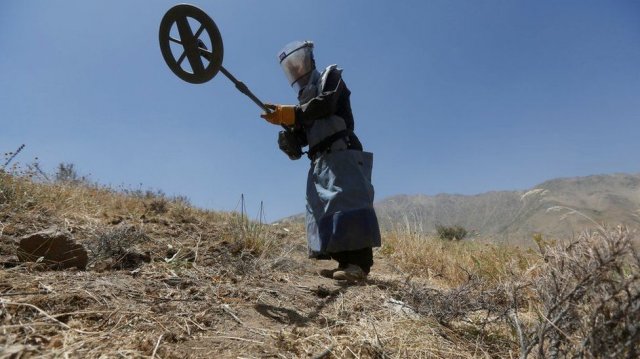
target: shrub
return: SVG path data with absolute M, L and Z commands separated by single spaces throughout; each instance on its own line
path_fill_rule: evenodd
M 542 260 L 537 269 L 538 275 L 532 278 L 528 284 L 536 298 L 535 312 L 538 320 L 527 325 L 518 321 L 517 310 L 513 310 L 512 323 L 518 333 L 521 349 L 521 358 L 525 358 L 530 354 L 549 358 L 566 357 L 580 358 L 589 357 L 614 358 L 634 358 L 640 353 L 640 331 L 637 326 L 640 319 L 640 256 L 632 247 L 633 233 L 622 226 L 612 230 L 600 229 L 582 234 L 577 240 L 567 243 L 551 244 L 538 239 L 539 252 Z M 514 297 L 526 291 L 522 288 L 521 293 L 514 293 Z
M 437 234 L 440 239 L 453 240 L 462 240 L 468 235 L 468 231 L 463 227 L 458 225 L 451 226 L 447 226 L 436 224 L 436 230 Z
M 75 168 L 74 164 L 70 163 L 59 163 L 58 167 L 54 176 L 56 182 L 60 183 L 73 184 L 89 184 L 88 176 L 80 176 Z
M 121 226 L 101 233 L 87 244 L 92 253 L 93 261 L 111 259 L 112 263 L 111 268 L 118 269 L 133 269 L 140 265 L 141 262 L 146 262 L 150 261 L 150 255 L 147 253 L 142 253 L 137 250 L 136 246 L 149 240 L 143 229 L 130 226 Z
M 70 163 L 60 163 L 55 174 L 55 178 L 56 182 L 74 182 L 78 181 L 79 177 L 74 167 L 74 164 Z

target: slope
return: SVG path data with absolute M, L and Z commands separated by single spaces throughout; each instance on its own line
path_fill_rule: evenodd
M 237 214 L 197 210 L 182 199 L 167 198 L 158 193 L 123 192 L 81 182 L 42 183 L 0 172 L 0 358 L 55 357 L 86 358 L 115 357 L 150 358 L 301 358 L 408 358 L 431 357 L 443 358 L 510 357 L 519 352 L 525 357 L 532 352 L 595 353 L 616 353 L 628 358 L 640 349 L 633 325 L 637 325 L 640 311 L 636 304 L 640 285 L 639 257 L 630 257 L 632 233 L 621 228 L 591 232 L 569 247 L 557 247 L 539 238 L 539 253 L 503 246 L 469 242 L 446 242 L 414 232 L 389 231 L 384 234 L 384 246 L 375 252 L 375 267 L 366 282 L 351 284 L 326 279 L 315 273 L 333 264 L 307 260 L 303 228 L 299 225 L 268 225 L 250 222 Z M 29 234 L 54 226 L 88 249 L 89 263 L 86 270 L 60 269 L 45 260 L 19 261 L 19 241 Z M 584 318 L 622 318 L 613 322 L 585 322 Z M 597 337 L 595 344 L 585 339 Z M 552 279 L 559 291 L 553 292 Z

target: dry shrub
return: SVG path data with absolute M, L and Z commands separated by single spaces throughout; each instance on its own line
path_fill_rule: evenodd
M 60 163 L 57 168 L 56 172 L 54 176 L 56 182 L 74 185 L 78 185 L 84 183 L 89 183 L 87 176 L 80 176 L 77 171 L 73 163 Z
M 512 323 L 520 335 L 521 357 L 526 358 L 529 353 L 537 352 L 539 357 L 576 357 L 637 358 L 640 352 L 640 258 L 631 245 L 633 233 L 621 226 L 613 230 L 600 229 L 582 234 L 577 241 L 564 244 L 551 244 L 538 240 L 542 262 L 537 274 L 529 283 L 536 301 L 535 314 L 538 319 L 529 325 L 521 324 L 516 315 L 512 315 Z
M 93 256 L 92 261 L 108 260 L 112 260 L 111 268 L 118 269 L 132 269 L 138 266 L 142 262 L 148 262 L 150 258 L 149 254 L 143 253 L 136 249 L 137 246 L 150 240 L 141 228 L 137 228 L 133 226 L 120 226 L 106 231 L 100 234 L 93 240 L 89 241 L 88 245 Z
M 456 287 L 448 289 L 440 289 L 409 282 L 403 290 L 397 295 L 404 301 L 410 305 L 412 309 L 421 314 L 435 319 L 442 325 L 449 326 L 453 321 L 466 320 L 475 313 L 482 313 L 487 321 L 490 317 L 501 316 L 505 314 L 510 303 L 508 293 L 503 286 L 492 286 L 472 274 L 466 282 Z

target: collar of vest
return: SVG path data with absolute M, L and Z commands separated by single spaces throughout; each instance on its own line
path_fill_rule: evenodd
M 338 68 L 336 64 L 332 64 L 325 68 L 321 74 L 320 79 L 318 83 L 318 94 L 322 93 L 328 77 L 332 70 L 334 70 L 338 69 Z

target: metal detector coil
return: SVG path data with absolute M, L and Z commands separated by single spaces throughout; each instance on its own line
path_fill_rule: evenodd
M 205 83 L 215 77 L 217 73 L 221 72 L 234 83 L 237 89 L 247 96 L 265 112 L 272 112 L 248 88 L 244 83 L 238 80 L 222 66 L 224 51 L 222 39 L 220 32 L 214 21 L 202 10 L 192 5 L 186 4 L 179 4 L 168 10 L 161 21 L 159 32 L 159 41 L 162 54 L 165 61 L 174 74 L 186 82 L 197 84 Z M 202 39 L 206 35 L 210 41 L 211 48 L 207 47 Z M 179 53 L 177 58 L 172 48 L 172 42 Z M 173 28 L 177 29 L 177 37 L 172 36 Z M 198 23 L 194 28 L 191 23 Z

